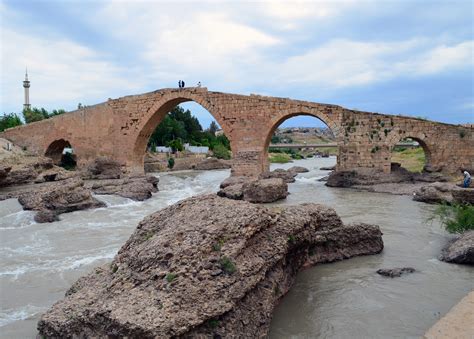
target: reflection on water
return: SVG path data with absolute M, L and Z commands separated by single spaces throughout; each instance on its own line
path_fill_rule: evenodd
M 473 268 L 439 262 L 435 257 L 449 236 L 436 224 L 431 225 L 424 222 L 432 207 L 424 204 L 413 202 L 407 197 L 331 188 L 316 180 L 327 174 L 317 168 L 334 164 L 335 158 L 302 160 L 276 167 L 286 168 L 296 165 L 308 167 L 311 172 L 299 174 L 295 183 L 289 185 L 290 194 L 286 200 L 277 204 L 294 204 L 302 202 L 323 203 L 335 208 L 345 222 L 360 221 L 379 224 L 384 232 L 385 251 L 381 255 L 357 258 L 334 264 L 318 266 L 300 273 L 293 288 L 276 309 L 270 332 L 270 338 L 347 337 L 416 337 L 422 334 L 444 313 L 472 288 Z M 137 202 L 114 196 L 97 196 L 108 204 L 106 208 L 63 214 L 60 222 L 41 224 L 34 223 L 32 212 L 23 211 L 17 201 L 12 199 L 0 203 L 0 338 L 24 337 L 34 338 L 37 319 L 51 304 L 63 297 L 66 290 L 77 278 L 91 271 L 93 267 L 109 262 L 144 216 L 184 198 L 199 194 L 217 191 L 219 183 L 229 175 L 229 170 L 202 172 L 192 171 L 160 175 L 159 192 L 147 201 Z M 374 274 L 379 267 L 414 266 L 419 272 L 396 279 L 388 279 Z

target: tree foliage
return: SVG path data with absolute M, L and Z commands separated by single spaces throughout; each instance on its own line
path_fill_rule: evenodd
M 50 118 L 54 116 L 62 114 L 66 112 L 64 109 L 56 109 L 50 112 L 43 108 L 39 108 L 33 107 L 35 108 L 25 109 L 23 111 L 23 115 L 25 122 L 25 123 L 29 123 L 46 119 Z
M 230 143 L 225 135 L 216 136 L 215 133 L 219 128 L 216 122 L 213 121 L 207 130 L 204 131 L 198 120 L 189 110 L 184 110 L 181 106 L 176 106 L 171 112 L 167 114 L 161 123 L 157 127 L 149 139 L 149 145 L 152 146 L 157 145 L 162 146 L 167 145 L 177 150 L 179 149 L 171 145 L 178 145 L 173 140 L 179 140 L 181 144 L 188 143 L 194 146 L 208 146 L 212 151 L 217 147 L 223 146 L 227 151 L 230 150 Z M 227 157 L 222 151 L 221 153 L 223 157 Z
M 0 119 L 0 132 L 5 130 L 6 129 L 18 126 L 23 124 L 19 116 L 15 113 L 12 113 L 8 114 L 4 114 Z

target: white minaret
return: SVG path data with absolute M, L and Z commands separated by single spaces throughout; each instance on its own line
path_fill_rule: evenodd
M 24 93 L 25 101 L 24 105 L 24 109 L 30 109 L 31 107 L 29 98 L 29 94 L 30 82 L 28 79 L 27 69 L 26 68 L 25 76 L 25 80 L 23 81 Z

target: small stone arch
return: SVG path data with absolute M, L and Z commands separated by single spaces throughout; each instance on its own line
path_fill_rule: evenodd
M 264 170 L 268 170 L 269 165 L 268 160 L 268 151 L 271 139 L 277 128 L 285 121 L 294 117 L 299 116 L 308 116 L 313 117 L 321 121 L 328 126 L 334 135 L 338 144 L 339 144 L 340 135 L 339 128 L 338 124 L 337 124 L 325 114 L 309 112 L 297 111 L 289 113 L 272 120 L 271 125 L 266 134 L 264 143 L 263 148 L 263 154 Z
M 54 164 L 57 165 L 63 165 L 64 159 L 64 150 L 65 148 L 69 148 L 73 149 L 71 144 L 68 140 L 62 139 L 57 139 L 50 143 L 45 152 L 45 156 L 50 158 L 52 159 Z M 73 153 L 71 159 L 75 161 L 76 163 L 76 160 L 75 156 Z
M 428 145 L 428 144 L 425 140 L 425 139 L 424 135 L 413 135 L 409 133 L 407 133 L 397 138 L 392 138 L 391 142 L 389 143 L 390 147 L 389 149 L 390 159 L 391 159 L 392 152 L 396 146 L 396 145 L 402 141 L 407 139 L 411 139 L 414 141 L 418 142 L 418 143 L 422 148 L 424 152 L 425 156 L 425 162 L 424 169 L 428 167 L 431 167 L 432 163 L 432 146 Z
M 137 172 L 143 172 L 144 158 L 148 141 L 156 127 L 159 125 L 164 118 L 173 108 L 182 103 L 192 101 L 200 105 L 210 113 L 221 127 L 230 142 L 232 151 L 234 152 L 233 141 L 231 131 L 219 113 L 215 111 L 211 100 L 195 93 L 185 92 L 181 93 L 180 92 L 169 94 L 161 98 L 148 110 L 144 117 L 144 122 L 139 129 L 139 132 L 135 140 L 132 157 L 133 166 Z

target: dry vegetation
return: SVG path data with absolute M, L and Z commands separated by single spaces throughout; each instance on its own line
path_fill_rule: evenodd
M 425 154 L 421 146 L 416 148 L 410 148 L 398 150 L 393 151 L 391 161 L 400 163 L 402 167 L 406 169 L 411 172 L 421 172 L 425 164 Z

